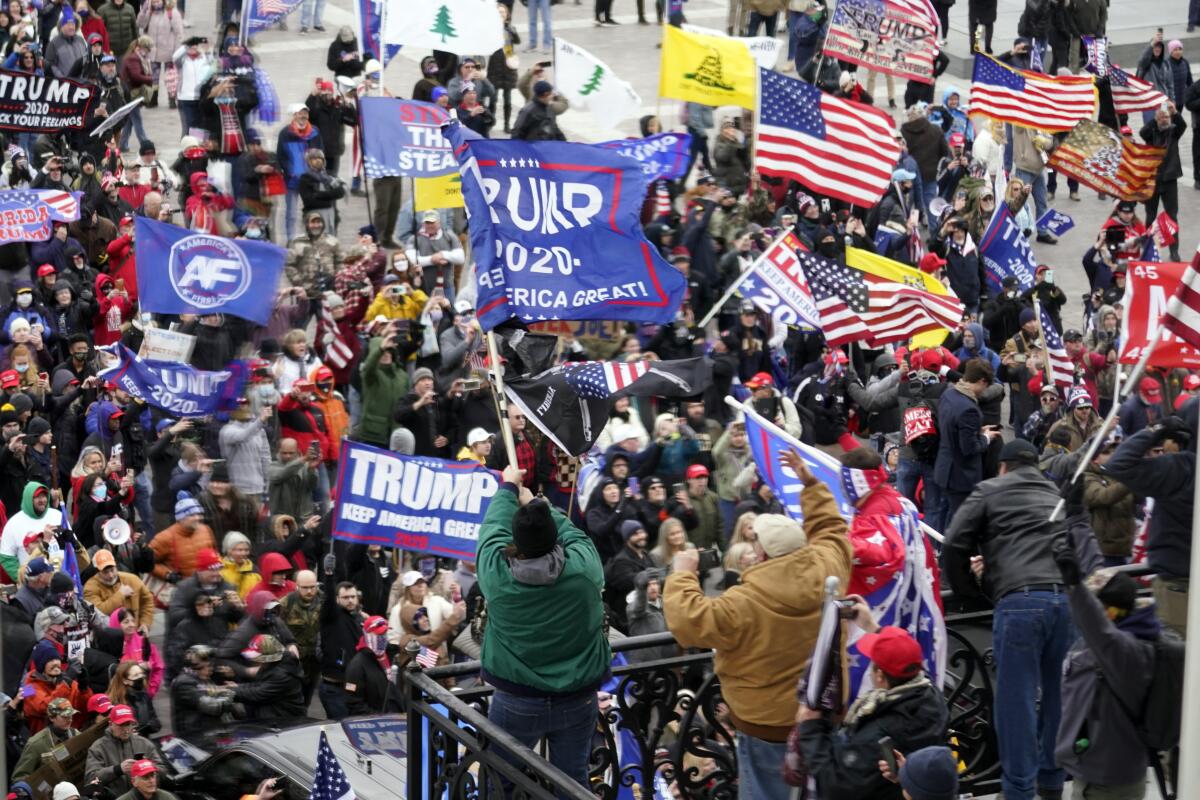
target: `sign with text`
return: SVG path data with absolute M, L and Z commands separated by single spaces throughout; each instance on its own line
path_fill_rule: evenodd
M 1033 286 L 1037 262 L 1031 247 L 1006 205 L 1000 204 L 994 214 L 979 244 L 979 250 L 984 262 L 987 281 L 992 292 L 1001 291 L 1003 279 L 1011 276 L 1017 278 L 1019 289 L 1023 291 Z
M 400 548 L 454 558 L 474 560 L 478 531 L 490 500 L 499 488 L 499 479 L 495 473 L 473 461 L 450 461 L 429 457 L 407 456 L 348 440 L 342 450 L 337 486 L 333 537 L 356 543 Z
M 462 184 L 461 174 L 455 172 L 443 176 L 427 178 L 413 178 L 415 205 L 417 211 L 446 209 L 463 207 Z
M 144 332 L 143 345 L 138 355 L 147 360 L 181 363 L 189 363 L 196 341 L 196 336 L 166 329 L 147 327 Z
M 83 129 L 96 94 L 96 87 L 89 84 L 67 79 L 34 75 L 0 70 L 0 128 L 34 132 L 53 132 L 63 129 Z
M 435 104 L 395 98 L 363 96 L 359 99 L 362 131 L 364 166 L 368 177 L 375 178 L 399 176 L 420 177 L 435 177 L 458 171 L 458 165 L 440 127 L 451 118 L 446 110 Z
M 50 189 L 19 189 L 0 192 L 0 243 L 46 241 L 51 238 L 52 222 L 72 222 L 78 220 L 80 215 L 79 193 Z
M 1180 282 L 1188 264 L 1175 262 L 1158 263 L 1134 261 L 1128 265 L 1126 290 L 1124 297 L 1125 315 L 1122 327 L 1124 334 L 1121 342 L 1120 363 L 1135 364 L 1159 328 L 1162 315 Z M 1169 331 L 1165 331 L 1149 362 L 1153 367 L 1200 369 L 1200 352 Z

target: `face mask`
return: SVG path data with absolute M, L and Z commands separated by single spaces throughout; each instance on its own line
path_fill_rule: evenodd
M 107 499 L 108 495 L 107 484 L 98 481 L 94 486 L 91 493 L 92 499 L 98 502 L 101 502 Z
M 437 74 L 439 70 L 436 63 L 431 63 L 424 68 L 424 74 L 427 76 L 432 76 Z
M 72 358 L 77 361 L 81 362 L 86 360 L 87 356 L 87 352 L 72 353 Z
M 70 610 L 74 608 L 74 592 L 67 592 L 59 595 L 57 605 L 64 610 Z
M 22 308 L 28 308 L 32 303 L 33 298 L 31 293 L 24 292 L 17 295 L 17 305 Z
M 144 691 L 146 687 L 146 682 L 144 678 L 140 678 L 131 682 L 131 689 L 138 691 Z
M 23 373 L 27 371 L 29 367 L 27 363 L 21 364 L 13 364 L 13 368 L 19 373 Z
M 430 319 L 435 325 L 441 321 L 443 313 L 440 309 L 430 310 Z
M 256 228 L 246 229 L 245 238 L 250 239 L 262 239 L 262 233 L 261 229 Z
M 837 254 L 837 246 L 836 242 L 823 242 L 818 245 L 818 250 L 823 257 L 830 258 L 834 258 Z
M 258 387 L 258 395 L 261 400 L 270 401 L 275 397 L 275 388 L 270 385 L 262 385 Z
M 376 655 L 380 655 L 385 652 L 387 645 L 387 639 L 386 634 L 364 634 L 365 641 L 369 649 Z

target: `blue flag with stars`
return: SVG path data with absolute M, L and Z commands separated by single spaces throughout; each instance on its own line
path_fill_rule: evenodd
M 618 320 L 663 324 L 673 321 L 688 285 L 682 273 L 668 264 L 643 235 L 639 217 L 648 184 L 639 162 L 625 155 L 588 145 L 553 141 L 532 142 L 473 139 L 454 121 L 444 129 L 460 168 L 465 207 L 470 220 L 472 250 L 476 260 L 477 316 L 485 331 L 513 317 L 528 322 L 547 320 Z
M 323 729 L 320 733 L 316 759 L 316 767 L 313 776 L 309 800 L 353 800 L 355 793 L 329 743 L 326 733 Z

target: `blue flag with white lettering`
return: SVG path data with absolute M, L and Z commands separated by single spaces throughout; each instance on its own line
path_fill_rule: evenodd
M 639 163 L 629 157 L 588 145 L 553 141 L 528 142 L 470 139 L 456 122 L 444 128 L 459 162 L 477 277 L 476 315 L 485 331 L 515 316 L 523 321 L 604 319 L 664 324 L 674 320 L 688 284 L 682 273 L 668 264 L 646 239 L 638 221 L 648 182 Z
M 135 224 L 139 302 L 142 311 L 167 314 L 200 314 L 225 313 L 263 325 L 270 321 L 286 256 L 286 249 L 273 244 L 200 233 L 137 216 Z
M 431 457 L 407 456 L 347 440 L 341 451 L 332 537 L 355 543 L 400 548 L 445 557 L 474 560 L 479 529 L 490 501 L 501 485 L 496 473 L 474 461 L 450 461 Z
M 641 164 L 643 173 L 650 182 L 661 179 L 670 180 L 682 178 L 687 168 L 691 139 L 690 133 L 662 133 L 640 139 L 624 139 L 598 143 L 592 146 L 614 151 L 632 158 Z
M 1029 244 L 1006 205 L 1000 204 L 994 214 L 979 244 L 980 253 L 985 265 L 985 272 L 990 289 L 994 292 L 1000 292 L 1004 278 L 1011 276 L 1016 278 L 1021 291 L 1031 288 L 1034 283 L 1037 261 Z
M 1046 230 L 1056 237 L 1061 236 L 1075 226 L 1073 218 L 1062 212 L 1052 209 L 1048 209 L 1037 221 L 1036 225 L 1039 230 Z
M 437 177 L 456 172 L 458 164 L 443 134 L 442 127 L 450 118 L 446 110 L 433 103 L 384 97 L 361 97 L 359 103 L 362 132 L 364 168 L 368 177 L 375 178 L 393 176 L 424 177 Z
M 209 416 L 230 411 L 236 408 L 249 372 L 245 361 L 230 362 L 225 369 L 217 371 L 203 371 L 186 364 L 143 359 L 120 343 L 100 349 L 117 358 L 115 364 L 99 372 L 98 377 L 115 384 L 135 398 L 175 416 L 184 417 Z

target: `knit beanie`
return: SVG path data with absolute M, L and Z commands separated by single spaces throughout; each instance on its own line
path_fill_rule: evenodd
M 558 532 L 547 501 L 541 499 L 536 499 L 517 509 L 512 520 L 513 540 L 521 557 L 536 558 L 550 552 L 557 545 Z

